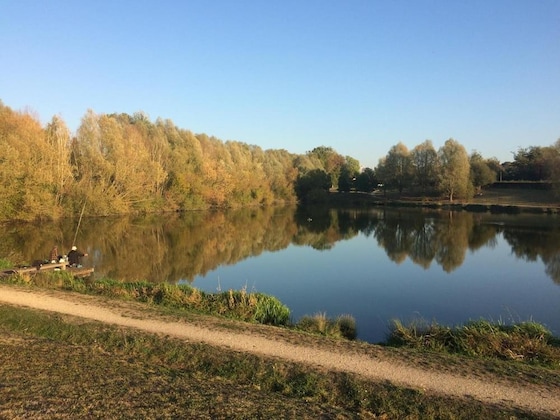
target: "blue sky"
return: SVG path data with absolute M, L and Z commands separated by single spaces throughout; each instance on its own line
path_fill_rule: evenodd
M 519 147 L 552 145 L 560 136 L 560 0 L 366 0 L 241 0 L 161 1 L 0 0 L 0 101 L 16 110 L 33 109 L 44 124 L 54 115 L 60 115 L 74 132 L 88 107 L 99 113 L 144 111 L 152 119 L 169 118 L 179 127 L 229 140 L 236 140 L 262 147 L 304 153 L 321 144 L 358 159 L 364 166 L 372 167 L 400 140 L 410 148 L 430 138 L 437 149 L 451 136 L 463 144 L 469 153 L 475 149 L 486 156 L 508 161 Z

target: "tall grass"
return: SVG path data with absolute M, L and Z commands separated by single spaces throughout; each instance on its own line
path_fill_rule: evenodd
M 345 314 L 333 319 L 327 317 L 326 313 L 322 312 L 323 313 L 318 313 L 313 316 L 305 316 L 300 319 L 296 325 L 298 329 L 309 332 L 327 336 L 345 338 L 353 341 L 357 335 L 356 323 L 355 318 L 350 315 Z
M 400 320 L 395 320 L 389 333 L 387 345 L 412 347 L 452 353 L 458 353 L 470 356 L 519 361 L 560 368 L 560 343 L 544 325 L 531 321 L 510 325 L 482 320 L 472 321 L 454 328 L 418 320 L 405 325 Z

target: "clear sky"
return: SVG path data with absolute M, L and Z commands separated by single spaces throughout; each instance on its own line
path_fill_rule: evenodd
M 552 145 L 560 136 L 560 0 L 185 0 L 181 1 L 153 0 L 0 0 L 0 100 L 15 110 L 34 110 L 44 124 L 58 113 L 75 132 L 88 107 L 99 113 L 144 111 L 153 121 L 158 117 L 170 119 L 179 127 L 229 140 L 236 140 L 262 147 L 304 153 L 318 146 L 332 146 L 339 154 L 355 157 L 365 166 L 373 167 L 399 140 L 411 148 L 429 138 L 437 149 L 451 136 L 471 151 L 506 162 L 519 147 Z

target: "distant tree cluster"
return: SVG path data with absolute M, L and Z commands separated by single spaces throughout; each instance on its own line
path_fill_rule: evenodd
M 521 148 L 515 153 L 513 162 L 509 162 L 502 165 L 503 166 L 501 175 L 504 181 L 560 181 L 560 138 L 551 146 L 544 147 L 534 146 L 526 148 Z
M 404 144 L 399 143 L 391 148 L 386 156 L 380 160 L 372 175 L 386 189 L 396 189 L 401 195 L 404 189 L 413 190 L 422 194 L 443 195 L 450 200 L 468 198 L 479 193 L 483 187 L 498 181 L 545 181 L 556 183 L 560 180 L 560 140 L 550 147 L 531 147 L 527 149 L 520 149 L 514 157 L 514 162 L 501 163 L 495 158 L 484 159 L 476 150 L 469 155 L 461 144 L 453 139 L 449 139 L 436 151 L 431 141 L 427 140 L 416 146 L 411 152 Z
M 354 181 L 360 172 L 360 166 L 359 161 L 349 156 L 344 157 L 329 147 L 322 146 L 316 148 L 309 152 L 304 156 L 298 158 L 296 164 L 299 174 L 295 186 L 296 193 L 300 201 L 307 201 L 320 202 L 326 200 L 328 192 L 332 189 L 343 191 L 350 191 L 354 186 Z

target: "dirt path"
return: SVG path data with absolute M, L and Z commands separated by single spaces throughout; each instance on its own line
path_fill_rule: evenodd
M 55 312 L 154 333 L 167 335 L 195 342 L 202 342 L 212 345 L 250 353 L 318 366 L 330 370 L 336 370 L 358 374 L 364 377 L 378 381 L 389 381 L 396 384 L 442 394 L 474 398 L 483 402 L 503 404 L 554 416 L 560 417 L 560 400 L 557 389 L 534 386 L 521 386 L 456 375 L 450 373 L 421 369 L 411 364 L 397 363 L 370 355 L 355 353 L 341 353 L 328 348 L 321 348 L 288 342 L 283 339 L 273 339 L 251 331 L 237 332 L 233 329 L 207 327 L 186 321 L 175 321 L 153 318 L 147 319 L 137 305 L 120 302 L 111 307 L 101 299 L 90 297 L 83 297 L 61 292 L 40 292 L 0 285 L 0 303 L 28 307 Z

